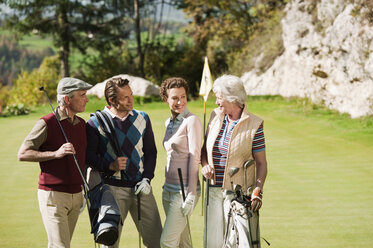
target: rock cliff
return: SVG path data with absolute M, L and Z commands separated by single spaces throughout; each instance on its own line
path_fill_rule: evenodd
M 348 113 L 353 118 L 368 115 L 373 115 L 373 13 L 372 6 L 366 6 L 367 0 L 354 1 L 336 0 L 320 0 L 316 1 L 294 0 L 289 2 L 285 9 L 285 15 L 281 22 L 283 32 L 282 36 L 285 52 L 277 58 L 269 69 L 261 75 L 257 74 L 259 70 L 254 69 L 242 75 L 246 90 L 249 95 L 281 95 L 287 97 L 296 96 L 309 98 L 314 102 L 323 104 L 342 113 Z

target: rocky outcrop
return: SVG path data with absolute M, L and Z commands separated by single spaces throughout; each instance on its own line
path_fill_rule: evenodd
M 287 97 L 296 96 L 309 98 L 314 102 L 323 104 L 342 113 L 349 113 L 353 118 L 368 115 L 373 115 L 373 26 L 366 17 L 370 10 L 363 4 L 363 0 L 359 1 L 329 0 L 313 1 L 295 0 L 288 3 L 285 10 L 286 14 L 282 21 L 284 53 L 278 57 L 270 68 L 263 74 L 257 75 L 258 70 L 254 69 L 246 73 L 241 77 L 245 84 L 246 91 L 250 95 L 281 95 Z
M 121 77 L 125 79 L 128 79 L 130 83 L 129 84 L 133 92 L 133 95 L 138 96 L 158 96 L 160 91 L 160 89 L 158 85 L 156 85 L 145 79 L 138 77 L 131 76 L 127 74 L 121 74 L 119 75 L 114 76 L 111 78 L 117 77 Z M 87 95 L 95 95 L 99 97 L 100 98 L 104 97 L 104 91 L 106 83 L 109 79 L 108 79 L 103 82 L 97 84 L 89 90 L 87 91 Z

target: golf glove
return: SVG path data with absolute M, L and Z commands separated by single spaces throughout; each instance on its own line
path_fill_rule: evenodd
M 256 187 L 253 191 L 252 195 L 251 196 L 251 208 L 253 212 L 255 212 L 259 210 L 262 205 L 262 193 L 260 188 L 258 187 Z
M 186 198 L 184 202 L 182 204 L 181 210 L 184 216 L 188 216 L 191 215 L 194 205 L 195 199 L 195 195 L 193 195 L 190 193 L 189 193 Z
M 141 191 L 141 194 L 148 195 L 150 193 L 151 189 L 150 182 L 149 184 L 150 180 L 147 178 L 143 178 L 142 181 L 138 182 L 135 187 L 134 189 L 135 191 L 135 195 L 138 195 Z

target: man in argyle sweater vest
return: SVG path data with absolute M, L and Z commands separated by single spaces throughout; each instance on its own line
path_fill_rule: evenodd
M 147 247 L 160 247 L 160 238 L 162 231 L 162 227 L 158 209 L 150 184 L 151 178 L 153 180 L 157 153 L 154 137 L 150 120 L 148 116 L 145 112 L 139 111 L 133 109 L 133 96 L 128 80 L 117 77 L 108 80 L 105 89 L 105 95 L 108 105 L 104 110 L 112 120 L 118 140 L 123 156 L 117 157 L 109 141 L 104 132 L 99 125 L 95 116 L 91 117 L 87 124 L 87 155 L 86 160 L 88 166 L 102 173 L 105 181 L 109 186 L 118 204 L 121 214 L 121 223 L 119 226 L 119 235 L 121 232 L 123 223 L 129 211 L 138 230 L 141 230 L 144 245 Z M 138 195 L 140 195 L 141 201 L 141 229 L 139 228 L 138 217 Z M 112 247 L 119 247 L 120 235 L 117 241 Z

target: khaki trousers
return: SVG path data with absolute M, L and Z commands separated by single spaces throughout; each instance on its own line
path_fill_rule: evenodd
M 47 233 L 48 239 L 48 248 L 70 248 L 70 243 L 79 215 L 80 211 L 83 201 L 83 197 L 82 192 L 76 193 L 75 194 L 53 191 L 47 191 L 38 189 L 38 196 L 39 206 L 43 222 Z
M 187 224 L 187 218 L 183 214 L 181 210 L 183 200 L 182 196 L 180 192 L 173 192 L 163 191 L 162 196 L 162 200 L 164 209 L 166 214 L 166 218 L 161 238 L 161 248 L 173 248 L 177 247 L 182 248 L 188 248 L 192 247 L 191 240 L 190 242 L 189 232 Z M 194 208 L 197 203 L 199 198 L 198 194 L 195 201 Z
M 142 194 L 140 199 L 141 205 L 141 224 L 142 240 L 145 247 L 152 248 L 160 248 L 160 239 L 162 231 L 162 226 L 160 217 L 156 201 L 152 192 L 152 191 L 147 195 Z M 123 227 L 122 225 L 127 216 L 128 212 L 130 212 L 132 218 L 138 230 L 139 230 L 138 215 L 137 200 L 137 196 L 133 193 L 133 188 L 123 187 L 118 187 L 109 185 L 112 192 L 117 202 L 121 215 L 121 222 L 118 227 L 119 236 L 117 241 L 114 245 L 109 247 L 115 248 L 119 247 L 120 238 Z M 102 248 L 106 248 L 110 246 L 102 246 Z

